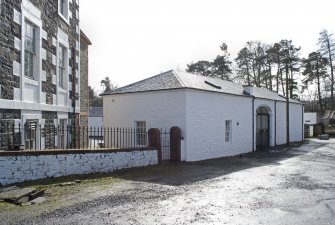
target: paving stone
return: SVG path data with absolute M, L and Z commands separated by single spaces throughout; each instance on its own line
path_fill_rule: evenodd
M 23 206 L 27 206 L 31 205 L 40 204 L 46 201 L 47 199 L 44 197 L 39 197 L 35 199 L 24 204 L 21 205 Z
M 17 189 L 6 191 L 0 193 L 0 199 L 5 200 L 12 201 L 16 201 L 16 200 L 21 198 L 25 196 L 28 196 L 36 191 L 36 189 L 34 188 L 20 188 L 18 189 Z

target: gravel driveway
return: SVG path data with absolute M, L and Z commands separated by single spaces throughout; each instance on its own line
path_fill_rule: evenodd
M 321 224 L 335 224 L 335 140 L 323 141 L 311 139 L 306 144 L 288 149 L 282 148 L 268 152 L 256 152 L 240 157 L 225 158 L 191 163 L 183 163 L 167 164 L 146 168 L 124 171 L 113 176 L 118 180 L 96 195 L 80 199 L 76 203 L 69 206 L 43 213 L 35 218 L 25 217 L 23 221 L 18 218 L 11 220 L 17 224 L 143 224 L 277 224 L 292 224 L 296 225 Z

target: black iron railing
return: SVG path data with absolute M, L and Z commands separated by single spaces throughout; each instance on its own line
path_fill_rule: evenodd
M 170 130 L 164 129 L 160 129 L 161 148 L 162 152 L 162 160 L 170 160 Z
M 0 126 L 0 150 L 33 150 L 56 149 L 89 149 L 112 148 L 127 148 L 146 147 L 148 143 L 148 132 L 141 129 L 116 127 L 111 128 L 105 127 L 86 127 L 80 126 L 76 127 L 70 126 L 46 126 L 42 127 L 41 125 L 31 124 L 23 126 L 21 125 L 16 126 L 13 124 L 8 124 Z

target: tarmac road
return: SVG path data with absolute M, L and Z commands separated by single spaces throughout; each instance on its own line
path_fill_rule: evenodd
M 167 164 L 153 167 L 126 171 L 118 175 L 123 179 L 112 187 L 102 196 L 78 203 L 72 206 L 56 210 L 40 216 L 36 218 L 18 222 L 18 224 L 158 224 L 265 224 L 319 225 L 335 224 L 335 140 L 323 141 L 314 139 L 307 141 L 304 145 L 288 149 L 282 148 L 268 152 L 259 152 L 248 154 L 243 157 L 237 157 L 209 160 L 200 162 Z

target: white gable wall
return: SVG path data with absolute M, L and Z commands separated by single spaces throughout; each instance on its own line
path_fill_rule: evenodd
M 185 90 L 170 90 L 168 91 L 158 91 L 138 93 L 132 93 L 115 95 L 105 96 L 103 98 L 103 122 L 105 127 L 113 127 L 134 128 L 135 124 L 135 121 L 146 121 L 146 129 L 155 128 L 160 128 L 168 130 L 173 126 L 177 126 L 180 127 L 183 136 L 186 130 L 186 94 Z M 182 160 L 185 160 L 185 147 L 182 145 Z
M 186 102 L 184 90 L 173 91 L 161 91 L 137 93 L 113 95 L 103 97 L 103 104 L 104 126 L 113 127 L 134 127 L 134 121 L 146 121 L 147 128 L 170 128 L 173 126 L 179 126 L 185 133 L 185 108 Z
M 252 122 L 252 116 L 250 112 L 252 111 L 252 98 L 248 97 L 242 97 L 211 92 L 192 90 L 187 90 L 187 113 L 186 120 L 187 132 L 185 138 L 187 149 L 186 161 L 191 161 L 202 160 L 226 156 L 237 155 L 241 153 L 252 152 Z M 231 142 L 225 142 L 225 120 L 232 120 L 232 138 Z

